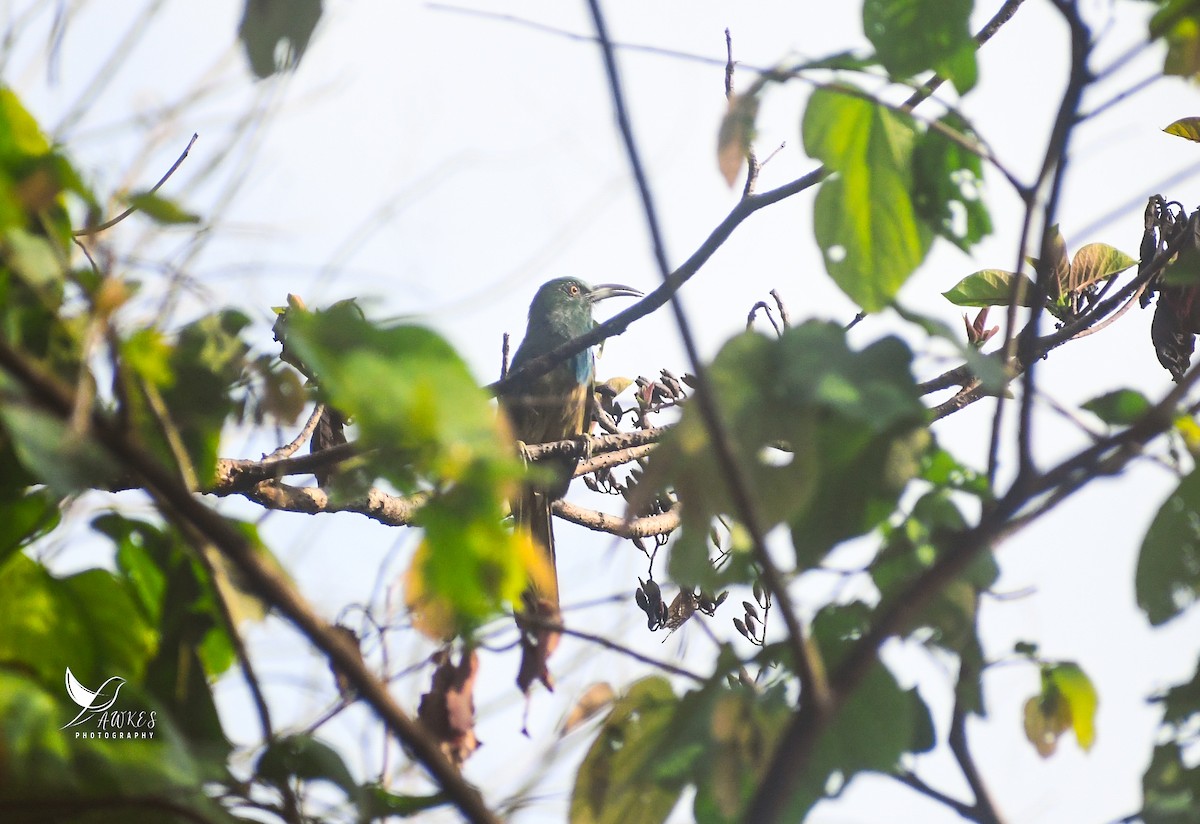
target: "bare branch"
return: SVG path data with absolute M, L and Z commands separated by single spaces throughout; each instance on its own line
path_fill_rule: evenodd
M 969 749 L 966 734 L 966 711 L 962 705 L 961 695 L 956 695 L 948 738 L 951 750 L 975 798 L 975 803 L 970 817 L 982 824 L 1004 824 L 992 801 Z M 963 679 L 964 675 L 973 677 L 974 673 L 966 662 L 961 662 L 960 666 L 959 681 Z
M 682 667 L 647 656 L 633 649 L 612 641 L 602 636 L 572 628 L 560 623 L 547 621 L 536 617 L 523 615 L 521 620 L 533 627 L 557 632 L 585 640 L 649 665 L 671 674 L 687 678 L 697 683 L 704 684 L 707 679 Z
M 308 420 L 295 439 L 264 456 L 263 461 L 274 461 L 293 456 L 299 449 L 312 435 L 318 425 L 325 408 L 324 404 L 316 404 Z
M 137 211 L 137 206 L 131 206 L 117 216 L 94 227 L 86 227 L 73 233 L 76 236 L 91 236 L 113 227 Z M 178 157 L 174 163 L 150 190 L 147 194 L 154 194 L 161 188 L 180 166 L 187 157 L 192 147 L 198 138 L 198 133 L 194 133 L 184 150 Z
M 669 533 L 678 527 L 680 522 L 679 509 L 675 506 L 661 514 L 628 519 L 585 508 L 563 500 L 557 500 L 552 507 L 552 511 L 561 518 L 596 531 L 603 531 L 622 538 L 642 538 Z

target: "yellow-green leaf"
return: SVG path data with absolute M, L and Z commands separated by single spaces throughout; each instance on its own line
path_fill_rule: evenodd
M 1052 666 L 1049 671 L 1051 679 L 1067 708 L 1068 715 L 1079 746 L 1087 752 L 1095 742 L 1095 718 L 1098 701 L 1098 697 L 1093 684 L 1085 673 L 1074 663 L 1066 662 Z
M 1200 142 L 1200 117 L 1187 117 L 1176 121 L 1162 130 L 1166 133 L 1184 138 L 1193 142 Z

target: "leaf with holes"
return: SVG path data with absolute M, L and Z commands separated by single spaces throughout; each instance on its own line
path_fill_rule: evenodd
M 876 103 L 857 88 L 845 85 L 818 89 L 809 99 L 801 125 L 805 151 L 837 174 L 821 183 L 814 207 L 814 232 L 828 272 L 840 288 L 865 311 L 874 312 L 888 305 L 924 258 L 932 241 L 932 232 L 923 220 L 918 219 L 911 193 L 912 176 L 911 163 L 915 132 L 911 120 Z

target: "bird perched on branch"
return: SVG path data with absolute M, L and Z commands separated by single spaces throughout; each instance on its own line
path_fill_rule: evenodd
M 518 442 L 531 445 L 582 437 L 589 429 L 595 368 L 593 351 L 587 348 L 554 365 L 547 373 L 525 379 L 518 374 L 516 381 L 501 394 L 499 401 Z M 626 286 L 608 283 L 592 287 L 575 278 L 559 278 L 543 284 L 530 305 L 526 334 L 512 361 L 512 370 L 518 370 L 533 359 L 589 332 L 595 325 L 593 306 L 600 301 L 616 296 L 641 297 L 641 292 Z M 550 505 L 565 494 L 578 461 L 578 454 L 539 462 L 538 472 L 533 474 L 511 507 L 518 528 L 526 527 L 554 570 L 555 552 Z M 525 594 L 526 612 L 536 622 L 522 624 L 522 662 L 517 683 L 525 692 L 536 678 L 549 688 L 553 686 L 545 663 L 557 643 L 558 634 L 538 624 L 558 623 L 560 619 L 556 572 L 550 592 L 532 589 Z

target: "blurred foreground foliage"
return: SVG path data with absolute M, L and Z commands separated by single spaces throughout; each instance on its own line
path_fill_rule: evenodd
M 217 309 L 168 330 L 126 316 L 139 283 L 81 253 L 101 221 L 100 201 L 60 147 L 52 146 L 12 89 L 0 89 L 0 820 L 355 820 L 413 815 L 451 801 L 436 785 L 423 794 L 400 794 L 354 773 L 355 761 L 310 733 L 264 734 L 251 759 L 239 759 L 215 706 L 213 684 L 240 664 L 237 627 L 265 616 L 261 600 L 184 516 L 160 496 L 146 496 L 142 453 L 193 495 L 213 488 L 225 426 L 269 419 L 292 424 L 311 399 L 356 425 L 354 451 L 322 493 L 338 500 L 364 496 L 379 485 L 422 502 L 411 521 L 423 535 L 405 583 L 414 625 L 433 638 L 473 643 L 486 622 L 517 610 L 525 586 L 550 574 L 527 538 L 505 525 L 506 505 L 526 472 L 486 392 L 444 338 L 416 324 L 372 322 L 350 302 L 312 312 L 295 303 L 286 312 L 286 362 L 255 353 L 255 324 L 236 309 Z M 711 390 L 759 523 L 786 555 L 788 577 L 821 568 L 846 541 L 869 536 L 868 594 L 816 604 L 809 622 L 811 655 L 833 674 L 913 587 L 954 552 L 997 498 L 989 483 L 938 445 L 911 369 L 912 351 L 895 336 L 858 346 L 840 326 L 812 321 L 766 336 L 748 331 L 729 340 L 708 367 Z M 670 579 L 687 592 L 748 592 L 735 628 L 757 648 L 749 657 L 727 642 L 698 685 L 647 676 L 604 698 L 606 712 L 577 774 L 570 807 L 573 822 L 662 820 L 690 787 L 697 821 L 737 822 L 760 792 L 776 746 L 803 703 L 794 646 L 762 630 L 771 599 L 703 411 L 685 402 L 679 419 L 644 465 L 630 502 L 635 511 L 667 502 L 681 508 L 681 528 L 668 559 Z M 931 125 L 841 82 L 824 85 L 810 98 L 800 124 L 805 152 L 826 166 L 813 231 L 832 279 L 866 312 L 888 308 L 938 237 L 968 251 L 992 230 L 970 125 L 950 112 Z M 925 697 L 877 660 L 818 737 L 803 771 L 785 788 L 790 821 L 869 771 L 910 780 L 909 759 L 940 744 Z M 964 95 L 976 82 L 975 45 L 966 27 L 973 4 L 866 0 L 863 16 L 871 57 L 834 56 L 813 69 L 884 70 L 901 82 L 936 69 Z M 979 601 L 1000 573 L 986 550 L 891 633 L 951 661 L 957 717 L 987 713 L 980 680 L 986 667 L 977 629 Z M 1163 505 L 1145 537 L 1134 581 L 1139 605 L 1157 626 L 1189 610 L 1200 592 L 1200 485 L 1193 470 Z M 982 269 L 945 294 L 961 306 L 1045 305 L 1059 321 L 1077 318 L 1083 298 L 1138 262 L 1110 246 L 1090 243 L 1070 258 L 1056 234 L 1043 288 L 1019 273 Z M 1163 734 L 1144 777 L 1145 822 L 1198 821 L 1200 773 L 1184 756 L 1200 711 L 1199 674 L 1162 694 Z M 1032 645 L 1016 650 L 1040 676 L 1040 690 L 1026 702 L 1025 731 L 1038 753 L 1048 757 L 1068 730 L 1084 750 L 1094 742 L 1098 690 L 1075 663 L 1039 659 Z M 297 64 L 321 15 L 321 3 L 246 2 L 240 35 L 253 71 L 262 78 Z M 1167 72 L 1195 75 L 1200 13 L 1166 0 L 1153 25 L 1170 47 Z M 1154 406 L 1136 391 L 1119 389 L 1083 405 L 1113 432 L 1136 426 Z M 82 735 L 72 719 L 89 710 L 72 682 L 122 710 L 120 735 Z M 758 105 L 741 102 L 720 138 L 722 171 L 748 146 Z M 106 552 L 91 568 L 63 575 L 44 548 L 67 541 L 92 540 Z M 150 191 L 125 197 L 141 219 L 186 226 L 197 216 Z M 310 783 L 334 787 L 333 813 L 299 811 Z M 64 516 L 82 496 L 109 504 L 86 528 Z M 441 695 L 451 724 L 472 723 L 473 703 Z M 272 557 L 251 524 L 230 522 L 263 559 Z M 1174 435 L 1193 448 L 1195 423 L 1181 416 Z M 154 512 L 133 517 L 125 504 L 150 500 Z

